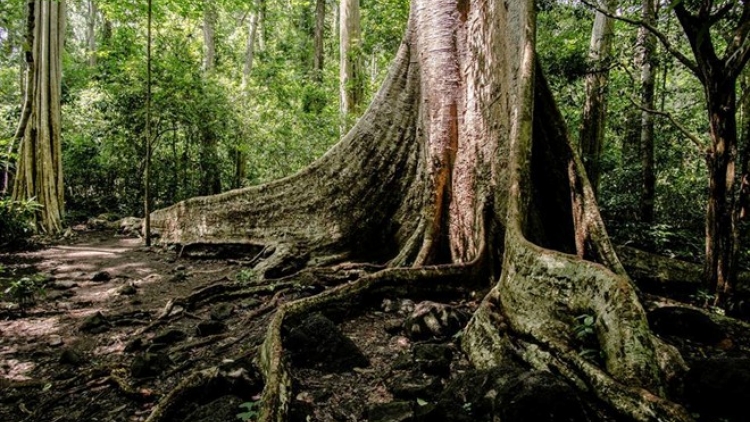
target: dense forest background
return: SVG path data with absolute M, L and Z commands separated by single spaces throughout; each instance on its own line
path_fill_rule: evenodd
M 185 2 L 173 0 L 153 2 L 152 194 L 153 210 L 192 197 L 260 183 L 290 175 L 324 153 L 351 122 L 342 122 L 339 106 L 339 3 L 296 0 L 277 2 L 255 1 Z M 145 158 L 147 9 L 145 2 L 69 1 L 62 96 L 63 161 L 67 220 L 77 221 L 101 214 L 142 215 Z M 639 213 L 641 197 L 641 160 L 627 158 L 628 132 L 640 124 L 639 99 L 638 27 L 616 20 L 610 55 L 604 60 L 609 76 L 598 201 L 609 229 L 616 241 L 699 262 L 703 253 L 707 183 L 705 152 L 686 136 L 685 129 L 708 142 L 704 95 L 699 81 L 670 55 L 657 47 L 655 57 L 655 109 L 671 116 L 683 130 L 662 116 L 654 116 L 655 207 L 653 221 L 642 221 Z M 577 137 L 586 98 L 585 78 L 595 71 L 588 54 L 595 11 L 579 1 L 539 0 L 538 51 L 573 138 Z M 25 2 L 5 2 L 0 13 L 0 162 L 12 175 L 18 149 L 12 140 L 22 106 Z M 364 94 L 360 104 L 367 104 L 385 75 L 403 33 L 408 14 L 408 1 L 361 1 L 361 40 L 352 54 L 361 65 L 358 75 Z M 679 49 L 690 50 L 670 7 L 664 3 L 655 24 Z M 322 70 L 316 70 L 315 37 L 317 3 L 325 4 Z M 617 15 L 639 20 L 641 2 L 619 2 Z M 742 146 L 749 125 L 742 106 L 738 118 Z M 739 99 L 747 82 L 744 74 L 738 83 Z M 207 24 L 211 27 L 211 39 L 207 38 Z

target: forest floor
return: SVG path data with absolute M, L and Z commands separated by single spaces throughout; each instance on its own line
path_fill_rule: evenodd
M 278 280 L 260 283 L 254 280 L 247 260 L 213 257 L 187 258 L 172 250 L 143 247 L 141 239 L 119 235 L 112 230 L 90 230 L 79 226 L 72 237 L 29 252 L 0 254 L 0 286 L 4 291 L 13 281 L 27 276 L 44 284 L 44 294 L 23 309 L 2 296 L 0 300 L 0 421 L 145 421 L 152 415 L 150 421 L 225 421 L 254 420 L 263 384 L 256 363 L 258 345 L 263 341 L 267 324 L 278 304 L 308 295 L 326 286 L 312 286 Z M 362 354 L 345 366 L 310 360 L 308 351 L 290 357 L 295 367 L 292 420 L 313 421 L 406 420 L 393 413 L 412 414 L 413 407 L 425 406 L 435 399 L 447 382 L 471 370 L 458 345 L 458 336 L 446 335 L 439 339 L 406 330 L 403 320 L 412 312 L 431 307 L 452 312 L 457 320 L 466 321 L 484 292 L 468 292 L 441 305 L 412 298 L 389 298 L 335 323 Z M 668 299 L 649 295 L 645 298 L 665 339 L 678 347 L 688 362 L 709 358 L 750 358 L 750 327 L 744 322 L 675 305 Z M 198 376 L 212 381 L 181 390 L 175 400 L 164 400 L 179 384 L 188 384 Z M 590 420 L 614 420 L 606 412 L 594 411 Z M 314 334 L 329 322 L 310 321 Z M 658 309 L 677 309 L 677 320 L 671 318 Z M 168 410 L 154 411 L 159 401 L 170 403 Z M 704 415 L 702 420 L 722 420 Z M 332 356 L 338 352 L 323 349 Z

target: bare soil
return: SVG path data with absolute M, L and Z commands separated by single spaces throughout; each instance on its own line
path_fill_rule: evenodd
M 277 304 L 310 294 L 309 287 L 282 281 L 254 282 L 247 262 L 240 259 L 191 259 L 180 256 L 179 251 L 143 247 L 141 239 L 116 235 L 113 230 L 87 230 L 80 227 L 73 237 L 34 251 L 0 255 L 0 286 L 4 289 L 13 279 L 40 274 L 47 279 L 44 294 L 25 310 L 9 302 L 0 302 L 0 421 L 18 422 L 25 421 L 145 421 L 178 384 L 187 382 L 199 371 L 222 375 L 213 382 L 188 391 L 188 396 L 176 397 L 164 421 L 239 421 L 237 414 L 247 411 L 250 421 L 263 384 L 255 363 L 258 345 L 262 342 L 266 326 Z M 374 305 L 338 323 L 340 330 L 355 343 L 371 364 L 366 367 L 340 371 L 322 371 L 313 367 L 295 370 L 293 420 L 344 421 L 366 420 L 371 406 L 392 401 L 392 381 L 404 373 L 394 369 L 399 358 L 414 348 L 416 342 L 393 330 L 394 320 L 404 316 Z M 734 320 L 725 324 L 726 338 L 709 346 L 690 339 L 668 338 L 689 360 L 713 356 L 750 357 L 750 331 L 745 323 Z M 454 337 L 440 341 L 454 351 L 449 374 L 439 380 L 443 385 L 470 368 Z M 450 305 L 470 315 L 481 292 L 454 300 Z M 663 306 L 667 298 L 648 297 L 649 307 Z

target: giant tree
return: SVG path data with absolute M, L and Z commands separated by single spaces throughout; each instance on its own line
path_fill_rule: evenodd
M 283 328 L 307 313 L 358 306 L 387 291 L 431 291 L 484 279 L 494 285 L 465 330 L 461 345 L 476 367 L 499 366 L 508 359 L 521 359 L 533 367 L 557 372 L 623 414 L 639 421 L 690 421 L 692 416 L 665 397 L 667 387 L 684 366 L 678 354 L 650 333 L 642 306 L 607 237 L 589 182 L 534 55 L 535 14 L 533 1 L 467 0 L 413 0 L 407 31 L 387 78 L 368 109 L 341 141 L 319 160 L 296 175 L 269 184 L 188 200 L 152 213 L 153 225 L 161 231 L 161 240 L 189 248 L 233 244 L 263 258 L 253 269 L 262 277 L 275 278 L 296 273 L 316 277 L 304 267 L 349 273 L 348 282 L 313 296 L 282 304 L 273 316 L 259 358 L 266 381 L 259 420 L 284 422 L 294 393 L 282 341 Z M 603 362 L 599 366 L 577 353 L 573 344 L 575 315 L 592 313 Z M 380 263 L 379 271 L 357 270 L 356 262 Z
M 18 169 L 13 190 L 13 199 L 18 200 L 36 199 L 42 206 L 36 217 L 36 228 L 48 233 L 55 233 L 61 230 L 64 210 L 63 191 L 63 176 L 61 146 L 61 115 L 60 110 L 62 67 L 65 27 L 65 1 L 34 0 L 28 2 L 29 24 L 33 24 L 30 48 L 26 53 L 27 62 L 25 99 L 16 137 L 22 137 L 19 153 Z

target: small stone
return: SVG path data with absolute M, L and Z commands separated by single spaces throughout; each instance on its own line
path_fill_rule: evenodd
M 188 274 L 184 272 L 180 271 L 171 276 L 168 281 L 174 283 L 182 282 L 186 280 L 188 278 Z
M 128 284 L 126 285 L 121 287 L 118 291 L 120 295 L 130 296 L 134 295 L 138 292 L 137 291 L 136 287 L 132 284 Z
M 226 325 L 220 321 L 201 321 L 196 328 L 196 335 L 200 337 L 204 337 L 221 333 L 226 329 Z
M 453 355 L 451 348 L 449 346 L 440 344 L 419 344 L 414 347 L 414 360 L 418 368 L 426 373 L 441 376 L 447 376 L 450 372 L 450 366 Z
M 234 307 L 229 304 L 224 303 L 216 306 L 211 310 L 210 317 L 212 320 L 221 321 L 229 319 L 234 311 Z
M 187 334 L 183 331 L 175 329 L 171 329 L 161 333 L 157 335 L 152 339 L 152 343 L 155 344 L 170 345 L 178 342 L 183 340 L 187 338 Z
M 126 353 L 130 353 L 134 352 L 143 348 L 143 342 L 142 338 L 138 337 L 137 337 L 126 344 L 123 351 Z
M 73 348 L 65 348 L 61 351 L 59 359 L 59 363 L 64 364 L 72 365 L 74 366 L 78 366 L 83 363 L 84 359 L 83 354 L 79 351 Z
M 385 321 L 384 326 L 385 331 L 390 334 L 396 334 L 400 333 L 403 327 L 403 323 L 401 320 L 397 319 L 391 319 Z
M 144 353 L 146 354 L 139 355 L 135 357 L 131 365 L 131 376 L 134 378 L 144 378 L 157 376 L 165 371 L 171 363 L 170 359 L 167 355 L 160 353 Z
M 179 265 L 175 267 L 175 270 L 178 271 L 182 271 L 186 270 L 186 266 L 184 265 Z
M 85 319 L 81 325 L 80 330 L 84 332 L 88 332 L 92 334 L 98 334 L 108 330 L 107 329 L 111 326 L 107 320 L 101 312 L 97 312 L 97 313 Z
M 440 392 L 442 385 L 439 378 L 417 373 L 408 373 L 388 380 L 388 386 L 394 397 L 401 399 L 431 399 L 436 397 Z
M 50 338 L 49 342 L 49 346 L 53 347 L 57 347 L 61 346 L 65 343 L 64 342 L 61 336 L 57 335 L 51 335 Z
M 367 413 L 369 422 L 404 422 L 412 420 L 414 413 L 410 402 L 397 401 L 389 403 L 380 403 L 371 405 L 368 409 Z
M 102 271 L 95 273 L 91 278 L 92 281 L 97 282 L 106 282 L 111 280 L 112 278 L 111 274 L 106 271 Z

